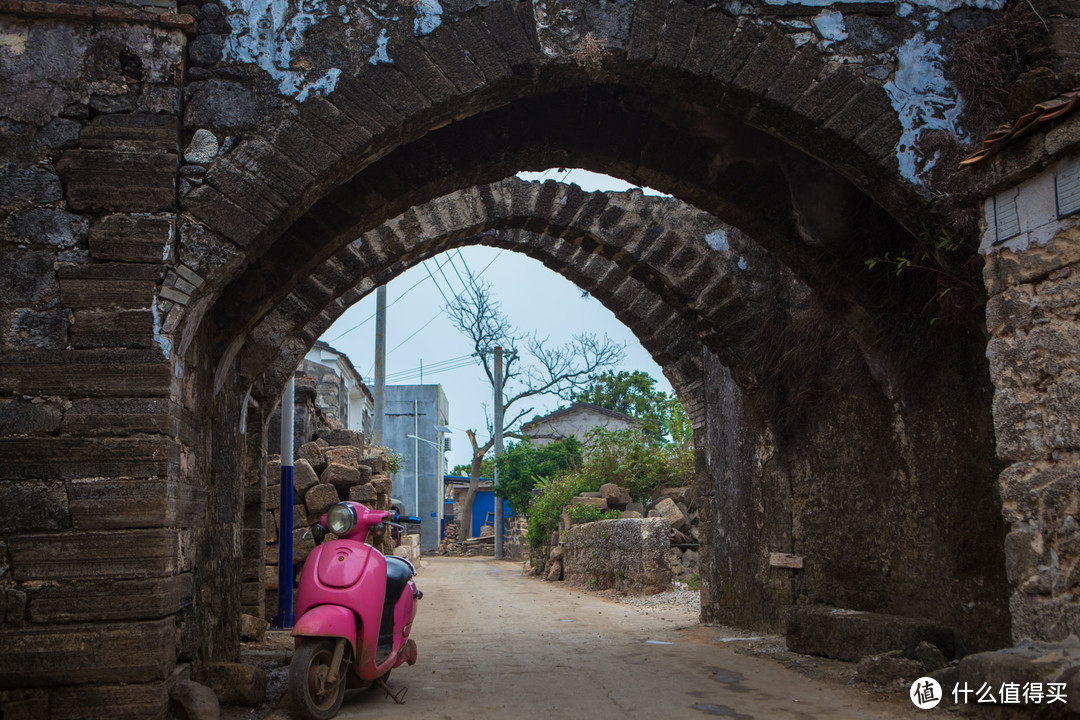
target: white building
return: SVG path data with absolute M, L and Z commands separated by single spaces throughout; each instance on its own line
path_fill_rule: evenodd
M 347 356 L 324 342 L 318 341 L 307 354 L 299 369 L 301 373 L 311 376 L 316 382 L 316 405 L 325 414 L 332 425 L 363 433 L 367 439 L 371 437 L 374 404 L 372 394 Z
M 585 445 L 589 431 L 598 428 L 613 431 L 625 430 L 636 424 L 636 420 L 622 413 L 588 403 L 579 403 L 570 407 L 561 409 L 531 421 L 522 426 L 521 433 L 530 439 L 533 445 L 538 447 L 573 436 Z

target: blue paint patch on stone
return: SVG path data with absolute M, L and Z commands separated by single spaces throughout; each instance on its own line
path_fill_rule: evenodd
M 222 4 L 228 14 L 232 32 L 226 42 L 223 55 L 226 59 L 256 65 L 268 73 L 277 83 L 279 92 L 303 102 L 313 93 L 322 94 L 333 92 L 341 70 L 334 68 L 319 74 L 312 80 L 308 79 L 309 71 L 293 69 L 294 52 L 303 47 L 305 31 L 329 17 L 340 17 L 345 24 L 351 20 L 343 11 L 344 5 L 335 9 L 330 7 L 328 0 L 304 0 L 300 8 L 287 0 L 223 0 Z
M 727 252 L 730 248 L 725 232 L 721 229 L 717 229 L 707 234 L 704 238 L 705 242 L 714 250 L 722 252 Z
M 961 138 L 965 135 L 957 124 L 964 104 L 959 94 L 946 80 L 943 69 L 945 64 L 940 44 L 926 39 L 924 33 L 920 32 L 900 45 L 897 51 L 897 68 L 893 78 L 883 86 L 897 114 L 903 131 L 897 147 L 898 164 L 901 175 L 915 184 L 924 185 L 921 176 L 933 168 L 939 158 L 939 153 L 928 159 L 923 157 L 917 145 L 921 134 L 928 130 L 943 130 Z
M 745 257 L 740 257 L 737 263 L 738 269 L 743 270 L 747 270 L 748 264 Z
M 814 25 L 823 39 L 825 48 L 834 43 L 847 39 L 848 35 L 846 30 L 842 13 L 834 10 L 824 10 L 813 18 Z
M 443 10 L 438 0 L 418 0 L 413 6 L 416 16 L 414 22 L 414 34 L 417 36 L 429 34 L 441 25 Z
M 388 32 L 384 27 L 381 31 L 376 43 L 376 47 L 375 51 L 368 61 L 371 65 L 376 65 L 382 63 L 393 63 L 387 52 L 387 46 L 389 38 Z

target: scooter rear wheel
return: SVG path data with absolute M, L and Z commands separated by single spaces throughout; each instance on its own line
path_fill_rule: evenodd
M 332 686 L 325 682 L 330 673 L 336 640 L 331 638 L 304 639 L 295 653 L 290 666 L 288 688 L 295 708 L 305 720 L 329 720 L 337 714 L 343 702 L 346 686 L 345 670 L 348 665 L 344 661 L 338 671 L 338 679 Z

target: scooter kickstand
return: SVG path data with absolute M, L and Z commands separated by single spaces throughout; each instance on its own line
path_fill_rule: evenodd
M 400 705 L 405 703 L 404 698 L 408 691 L 408 686 L 403 687 L 402 689 L 395 694 L 390 689 L 382 678 L 380 678 L 376 681 L 376 685 L 384 691 L 388 697 L 392 698 L 396 704 Z

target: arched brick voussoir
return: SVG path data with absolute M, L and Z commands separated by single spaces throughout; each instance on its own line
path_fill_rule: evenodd
M 626 323 L 669 376 L 688 383 L 699 371 L 703 337 L 720 357 L 736 365 L 747 340 L 723 329 L 725 323 L 759 315 L 761 303 L 768 299 L 762 289 L 773 286 L 767 274 L 788 272 L 751 241 L 711 217 L 671 198 L 646 197 L 641 193 L 590 193 L 557 183 L 528 183 L 512 178 L 501 182 L 464 190 L 411 210 L 362 236 L 323 263 L 252 330 L 244 349 L 243 368 L 249 379 L 268 368 L 269 387 L 288 376 L 298 358 L 280 353 L 285 339 L 297 335 L 314 341 L 351 304 L 381 283 L 428 257 L 465 244 L 484 244 L 526 253 L 590 292 Z M 705 325 L 700 287 L 684 287 L 687 278 L 701 279 L 709 300 L 722 303 L 724 310 Z M 759 270 L 749 273 L 748 257 Z
M 658 296 L 629 277 L 618 288 L 635 295 L 635 302 L 622 308 L 610 291 L 595 284 L 613 267 L 612 261 L 593 255 L 590 270 L 554 261 L 568 279 L 586 288 L 595 287 L 594 297 L 607 307 L 635 333 L 673 382 L 678 381 L 677 390 L 696 377 L 686 358 L 701 358 L 702 347 L 694 329 Z M 265 366 L 258 384 L 270 399 L 276 397 L 299 362 L 317 338 L 348 307 L 334 299 L 318 315 L 298 316 L 299 303 L 268 316 L 253 333 L 242 353 L 241 367 L 249 382 Z M 519 229 L 513 229 L 457 240 L 451 247 L 475 244 L 493 245 L 524 253 L 536 259 L 554 259 L 560 246 L 583 252 L 568 242 Z M 435 254 L 435 250 L 404 264 L 397 273 Z M 648 323 L 655 320 L 662 324 L 654 326 Z

